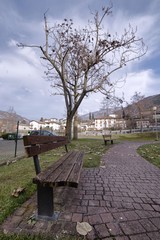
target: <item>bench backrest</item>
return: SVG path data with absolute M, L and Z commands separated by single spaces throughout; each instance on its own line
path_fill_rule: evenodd
M 67 137 L 63 136 L 46 136 L 28 135 L 23 137 L 23 141 L 27 155 L 27 157 L 30 157 L 35 156 L 50 150 L 55 149 L 61 146 L 65 146 L 67 152 L 67 145 L 68 141 Z
M 104 134 L 103 137 L 104 141 L 106 139 L 111 139 L 112 135 L 110 134 Z

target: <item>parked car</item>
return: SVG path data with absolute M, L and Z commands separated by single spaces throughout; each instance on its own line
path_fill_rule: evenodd
M 5 140 L 16 140 L 17 133 L 4 133 L 6 134 L 2 134 L 2 138 Z M 20 135 L 19 134 L 17 139 L 22 139 L 22 136 Z
M 56 136 L 56 134 L 46 130 L 34 130 L 30 132 L 30 135 L 36 135 L 49 136 Z

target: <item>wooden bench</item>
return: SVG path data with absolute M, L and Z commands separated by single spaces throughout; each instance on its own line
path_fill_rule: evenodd
M 37 175 L 33 179 L 33 183 L 37 184 L 37 206 L 38 210 L 36 218 L 38 219 L 53 220 L 59 216 L 54 211 L 54 204 L 53 187 L 64 186 L 68 186 L 72 187 L 77 188 L 79 183 L 80 175 L 83 163 L 83 152 L 77 151 L 72 151 L 68 152 L 67 147 L 68 142 L 66 137 L 60 136 L 24 136 L 23 139 L 24 144 L 27 155 L 27 157 L 33 157 L 35 169 Z M 59 160 L 55 162 L 45 170 L 41 171 L 40 163 L 39 158 L 39 154 L 43 153 L 50 150 L 57 148 L 61 146 L 65 146 L 66 154 L 59 159 Z
M 104 143 L 106 146 L 108 141 L 109 142 L 112 144 L 113 144 L 113 140 L 115 139 L 113 139 L 111 134 L 104 134 L 103 137 Z

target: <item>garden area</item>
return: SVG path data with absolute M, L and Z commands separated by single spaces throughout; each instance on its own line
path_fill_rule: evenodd
M 35 176 L 33 162 L 31 158 L 24 158 L 8 165 L 2 166 L 0 168 L 0 224 L 19 207 L 28 199 L 34 194 L 36 190 L 36 186 L 32 182 L 32 178 Z M 96 137 L 91 139 L 90 137 L 83 139 L 83 138 L 76 141 L 72 141 L 68 148 L 71 149 L 84 151 L 85 155 L 83 168 L 95 168 L 100 166 L 102 157 L 107 150 L 115 144 L 109 145 L 105 146 L 102 138 Z M 127 134 L 122 136 L 116 136 L 117 139 L 115 145 L 122 141 L 136 141 L 138 142 L 145 141 L 144 145 L 138 148 L 137 152 L 144 158 L 150 162 L 160 168 L 160 143 L 155 141 L 155 137 L 153 133 L 139 133 L 135 134 Z M 45 168 L 58 159 L 58 158 L 65 153 L 65 149 L 61 147 L 57 150 L 53 150 L 41 155 L 41 167 Z M 13 235 L 11 236 L 0 233 L 0 239 L 7 240 L 38 240 L 45 239 L 38 236 L 31 236 Z M 18 194 L 15 198 L 15 193 L 19 188 L 23 190 L 23 194 Z M 62 239 L 78 239 L 76 238 L 69 238 L 62 236 L 61 240 Z M 46 240 L 54 238 L 45 237 Z

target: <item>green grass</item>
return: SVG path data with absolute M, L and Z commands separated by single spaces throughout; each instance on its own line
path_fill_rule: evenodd
M 151 132 L 148 132 L 144 133 L 135 133 L 129 134 L 131 133 L 127 134 L 129 133 L 126 134 L 118 135 L 117 138 L 119 140 L 136 141 L 144 141 L 155 140 L 156 138 L 155 133 Z
M 147 144 L 142 146 L 138 148 L 137 152 L 144 158 L 156 166 L 160 168 L 160 143 L 156 143 L 158 144 Z
M 14 234 L 10 235 L 5 235 L 0 233 L 0 239 L 3 240 L 57 240 L 55 239 L 64 240 L 80 240 L 85 239 L 81 237 L 67 236 L 69 237 L 65 236 L 64 237 L 62 236 L 61 238 L 57 237 L 53 238 L 53 235 L 52 237 L 39 235 L 38 236 L 34 235 L 18 235 Z

